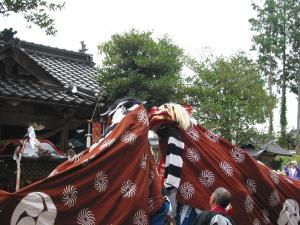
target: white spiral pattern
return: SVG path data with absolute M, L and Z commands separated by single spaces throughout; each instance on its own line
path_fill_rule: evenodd
M 144 170 L 146 170 L 147 164 L 147 159 L 148 155 L 146 154 L 145 154 L 140 161 L 139 166 Z
M 137 137 L 137 135 L 133 133 L 131 133 L 128 131 L 127 131 L 122 135 L 121 140 L 122 142 L 128 144 L 132 144 L 136 141 Z
M 201 159 L 200 155 L 196 149 L 192 147 L 190 148 L 188 148 L 186 152 L 186 156 L 188 160 L 189 159 L 192 163 L 196 163 L 197 162 Z
M 270 177 L 274 183 L 274 184 L 278 185 L 280 180 L 279 181 L 279 177 L 277 173 L 273 170 L 269 170 L 269 173 Z
M 141 111 L 137 113 L 137 120 L 146 126 L 149 126 L 149 122 L 147 114 L 145 110 L 141 110 Z
M 271 222 L 269 218 L 269 214 L 267 210 L 266 209 L 262 209 L 264 210 L 261 210 L 262 215 L 262 219 L 265 224 L 269 224 Z
M 155 173 L 152 169 L 149 173 L 149 181 L 151 185 L 154 181 L 155 175 Z
M 194 129 L 191 125 L 186 131 L 189 137 L 194 141 L 198 141 L 200 139 L 200 135 L 196 129 Z
M 64 188 L 63 192 L 62 201 L 67 207 L 72 207 L 76 204 L 78 193 L 77 189 L 74 186 L 68 185 Z
M 104 171 L 99 171 L 96 175 L 94 182 L 94 187 L 98 192 L 102 192 L 106 191 L 109 182 L 108 177 Z
M 237 147 L 233 148 L 230 151 L 231 155 L 233 158 L 235 162 L 239 163 L 243 163 L 245 159 L 245 154 L 242 149 L 241 149 Z
M 255 180 L 251 179 L 247 179 L 246 183 L 248 191 L 252 194 L 256 193 L 257 186 Z
M 206 132 L 206 136 L 213 142 L 217 143 L 219 140 L 219 136 L 212 132 L 213 131 L 207 130 Z
M 112 146 L 116 139 L 114 138 L 110 139 L 107 139 L 103 140 L 103 143 L 101 143 L 100 150 L 103 151 L 104 149 L 109 147 Z
M 154 207 L 155 201 L 151 198 L 149 198 L 148 206 L 150 212 L 151 211 L 155 208 Z
M 253 222 L 253 225 L 261 225 L 261 224 L 258 218 L 255 218 Z
M 128 180 L 124 182 L 121 187 L 121 193 L 124 199 L 125 198 L 131 198 L 135 195 L 137 188 L 136 184 L 135 184 L 130 180 Z
M 244 208 L 247 213 L 251 213 L 253 211 L 254 207 L 254 202 L 252 198 L 248 195 L 245 200 L 244 204 Z
M 82 209 L 79 213 L 77 217 L 77 224 L 82 225 L 95 225 L 95 217 L 92 211 L 86 208 L 84 209 Z
M 147 222 L 148 220 L 147 216 L 144 210 L 140 209 L 141 210 L 138 210 L 135 214 L 133 218 L 133 223 L 136 225 L 146 225 L 149 223 Z
M 184 182 L 180 187 L 180 193 L 183 198 L 183 199 L 188 200 L 192 198 L 195 192 L 195 189 L 192 184 L 188 182 Z
M 199 179 L 202 184 L 206 187 L 210 187 L 214 184 L 215 180 L 215 176 L 212 172 L 208 170 L 205 170 L 201 172 Z
M 279 194 L 277 190 L 274 190 L 271 194 L 268 200 L 270 206 L 273 207 L 277 206 L 280 202 L 280 199 Z
M 219 163 L 219 165 L 221 169 L 225 174 L 227 176 L 232 177 L 233 175 L 233 169 L 231 165 L 227 162 L 225 161 L 223 161 Z
M 81 153 L 74 155 L 72 158 L 68 159 L 69 162 L 74 163 L 78 162 L 83 156 L 84 154 L 84 152 L 81 152 Z

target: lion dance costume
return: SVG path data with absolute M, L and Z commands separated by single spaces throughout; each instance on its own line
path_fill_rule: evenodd
M 149 116 L 150 126 L 159 136 L 160 142 L 161 160 L 159 169 L 165 187 L 172 202 L 174 215 L 178 224 L 190 224 L 190 222 L 196 214 L 198 209 L 209 209 L 209 197 L 217 187 L 223 186 L 231 192 L 233 197 L 231 204 L 235 210 L 233 217 L 237 224 L 246 225 L 274 224 L 283 225 L 299 224 L 300 218 L 299 212 L 300 192 L 300 182 L 290 179 L 284 175 L 280 174 L 254 159 L 244 151 L 196 123 L 191 121 L 191 118 L 182 106 L 175 104 L 165 104 L 157 108 L 152 109 Z

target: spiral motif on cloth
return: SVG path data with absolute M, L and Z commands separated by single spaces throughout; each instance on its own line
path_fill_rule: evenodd
M 128 144 L 132 144 L 136 141 L 137 137 L 137 135 L 133 133 L 131 133 L 128 131 L 127 131 L 122 135 L 121 140 L 121 141 Z
M 253 211 L 254 207 L 254 202 L 252 198 L 248 195 L 245 200 L 244 204 L 244 208 L 247 213 L 251 213 Z
M 96 190 L 100 192 L 104 192 L 107 189 L 108 185 L 108 177 L 105 173 L 104 171 L 99 171 L 96 175 L 94 182 L 94 186 Z
M 264 210 L 261 210 L 262 216 L 262 220 L 265 224 L 269 224 L 270 223 L 269 214 L 267 210 L 266 209 L 262 209 Z
M 137 120 L 146 126 L 149 126 L 149 122 L 147 114 L 145 110 L 141 110 L 141 111 L 137 113 Z
M 149 174 L 150 182 L 151 184 L 154 180 L 155 176 L 155 173 L 152 169 Z
M 206 131 L 206 135 L 212 142 L 216 142 L 215 143 L 219 141 L 219 136 L 212 132 L 213 131 L 208 130 Z
M 131 198 L 135 195 L 137 188 L 136 184 L 135 184 L 130 180 L 128 180 L 124 182 L 121 187 L 121 193 L 124 199 L 125 198 Z
M 149 223 L 147 222 L 148 220 L 147 216 L 144 210 L 140 209 L 141 210 L 138 210 L 135 214 L 133 218 L 133 223 L 136 225 L 146 225 Z
M 72 158 L 68 159 L 69 162 L 74 163 L 78 162 L 83 156 L 84 154 L 82 151 L 81 153 L 74 155 Z
M 261 223 L 258 218 L 255 218 L 253 222 L 253 225 L 261 225 Z
M 273 207 L 277 206 L 280 202 L 280 199 L 279 194 L 277 190 L 274 190 L 271 194 L 268 200 L 270 206 Z
M 243 163 L 245 159 L 245 154 L 242 149 L 241 149 L 237 147 L 233 148 L 230 151 L 232 158 L 233 156 L 234 161 L 236 161 L 238 163 Z
M 230 177 L 233 176 L 233 169 L 231 165 L 227 162 L 225 161 L 223 161 L 219 163 L 219 166 L 221 169 L 225 174 L 225 175 Z
M 186 131 L 189 137 L 194 141 L 198 141 L 200 139 L 200 135 L 196 129 L 191 126 L 186 130 Z
M 100 150 L 103 151 L 104 149 L 109 147 L 112 146 L 112 145 L 115 141 L 117 139 L 113 138 L 111 139 L 106 139 L 102 142 L 104 143 L 101 143 Z
M 186 200 L 188 200 L 192 198 L 195 192 L 195 189 L 192 184 L 188 182 L 184 182 L 180 187 L 180 193 L 182 197 Z
M 95 225 L 95 217 L 92 211 L 86 208 L 84 209 L 82 209 L 79 213 L 77 217 L 77 224 L 82 225 Z
M 188 148 L 186 152 L 186 156 L 188 160 L 189 159 L 192 163 L 196 163 L 197 162 L 201 159 L 200 155 L 196 149 L 192 147 L 190 148 Z
M 151 211 L 155 208 L 154 207 L 155 201 L 151 198 L 149 198 L 148 206 L 150 212 Z
M 269 170 L 269 173 L 270 177 L 274 183 L 274 184 L 278 185 L 280 180 L 279 181 L 279 177 L 277 173 L 273 170 Z
M 140 163 L 139 164 L 142 169 L 146 170 L 147 163 L 147 159 L 148 155 L 146 154 L 145 154 L 140 161 Z
M 248 191 L 252 194 L 257 192 L 256 191 L 257 188 L 255 180 L 251 179 L 247 179 L 246 183 Z
M 205 170 L 201 172 L 199 179 L 202 184 L 206 187 L 210 187 L 214 184 L 215 180 L 215 176 L 214 175 L 211 171 L 207 170 Z
M 78 193 L 77 189 L 74 186 L 68 185 L 64 188 L 63 193 L 62 202 L 68 207 L 72 207 L 76 204 Z

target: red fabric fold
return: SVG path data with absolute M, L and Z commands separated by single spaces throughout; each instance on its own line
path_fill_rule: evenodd
M 116 225 L 133 224 L 148 224 L 149 215 L 159 208 L 163 200 L 160 191 L 160 184 L 157 177 L 157 173 L 153 173 L 154 169 L 148 139 L 148 123 L 144 121 L 145 110 L 141 105 L 125 117 L 110 134 L 93 149 L 88 149 L 60 165 L 53 171 L 50 177 L 26 187 L 15 193 L 0 192 L 0 224 L 39 224 L 35 221 L 42 221 L 42 224 L 53 225 L 95 225 L 112 224 Z M 151 207 L 148 205 L 151 198 Z
M 291 215 L 298 215 L 294 217 L 300 220 L 299 213 L 300 191 L 300 182 L 292 180 L 281 174 L 271 169 L 254 159 L 244 151 L 208 130 L 198 125 L 191 125 L 186 131 L 180 130 L 185 146 L 183 158 L 183 164 L 180 187 L 177 196 L 178 201 L 196 208 L 209 210 L 209 197 L 215 189 L 221 186 L 227 188 L 232 194 L 232 207 L 235 209 L 234 218 L 237 224 L 247 225 L 248 224 L 285 224 L 283 220 L 292 219 Z

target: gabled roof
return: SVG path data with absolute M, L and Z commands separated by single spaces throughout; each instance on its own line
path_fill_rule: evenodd
M 262 146 L 262 149 L 264 149 L 269 152 L 279 155 L 288 156 L 292 156 L 293 154 L 293 152 L 289 150 L 286 150 L 281 147 L 273 140 L 272 140 L 268 142 Z
M 83 53 L 76 52 L 45 46 L 23 41 L 21 41 L 20 46 L 25 53 L 40 66 L 48 72 L 52 77 L 57 79 L 61 84 L 66 87 L 74 84 L 77 86 L 89 89 L 95 92 L 100 89 L 97 83 L 95 78 L 97 73 L 97 70 L 94 65 L 91 55 Z
M 9 98 L 13 98 L 21 100 L 28 100 L 41 101 L 45 103 L 64 104 L 72 106 L 84 105 L 89 106 L 95 104 L 95 93 L 101 90 L 95 79 L 97 71 L 90 55 L 83 53 L 75 52 L 32 43 L 23 41 L 17 41 L 17 43 L 9 44 L 5 43 L 0 46 L 0 63 L 4 61 L 5 66 L 12 64 L 17 65 L 17 69 L 14 69 L 10 76 L 5 75 L 5 68 L 0 66 L 0 97 Z M 20 77 L 14 74 L 24 70 Z M 76 92 L 71 90 L 76 86 Z
M 253 144 L 248 144 L 241 147 L 243 149 L 247 150 L 248 153 L 255 158 L 258 157 L 265 152 L 266 153 L 270 153 L 274 155 L 291 156 L 294 154 L 292 151 L 283 149 L 283 148 L 278 145 L 275 141 L 271 140 L 261 146 L 256 145 L 256 146 Z

